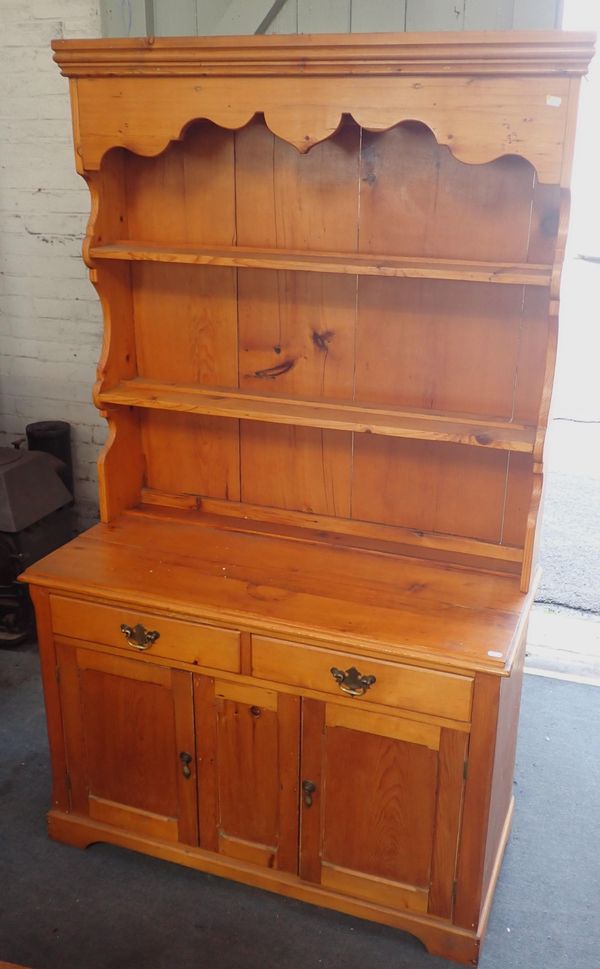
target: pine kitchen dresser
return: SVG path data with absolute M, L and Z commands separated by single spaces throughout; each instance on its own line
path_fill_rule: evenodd
M 432 953 L 476 965 L 511 820 L 513 770 L 527 619 L 536 584 L 535 534 L 542 487 L 542 456 L 555 358 L 560 271 L 564 253 L 578 88 L 594 48 L 590 34 L 512 32 L 55 41 L 55 59 L 70 80 L 77 169 L 89 184 L 93 206 L 83 254 L 104 310 L 105 336 L 94 399 L 110 426 L 99 464 L 101 523 L 28 569 L 37 615 L 53 770 L 50 835 L 72 845 L 109 842 L 414 933 Z

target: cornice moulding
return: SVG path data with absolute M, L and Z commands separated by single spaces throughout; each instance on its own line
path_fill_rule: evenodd
M 562 75 L 579 76 L 585 73 L 594 52 L 595 35 L 588 33 L 556 31 L 498 32 L 342 34 L 232 37 L 212 37 L 57 40 L 52 43 L 54 58 L 67 77 L 119 76 L 297 76 L 382 75 L 386 76 L 449 75 Z

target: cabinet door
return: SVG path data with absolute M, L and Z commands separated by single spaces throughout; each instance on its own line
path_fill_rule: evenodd
M 300 876 L 333 890 L 387 906 L 450 918 L 451 914 L 467 740 L 465 733 L 403 718 L 368 712 L 363 709 L 312 700 L 303 700 Z
M 157 666 L 144 661 L 125 659 L 89 649 L 58 644 L 57 650 L 72 810 L 98 821 L 167 841 L 197 844 L 197 814 L 192 681 L 191 674 Z
M 300 724 L 300 699 L 251 685 L 226 682 L 198 675 L 194 679 L 200 810 L 200 846 L 243 861 L 290 872 L 297 872 L 298 844 L 298 791 Z

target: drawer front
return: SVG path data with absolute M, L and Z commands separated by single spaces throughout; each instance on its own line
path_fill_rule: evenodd
M 50 599 L 54 634 L 116 647 L 125 650 L 128 654 L 153 656 L 233 672 L 240 672 L 240 634 L 236 631 L 200 625 L 141 612 L 127 606 L 119 607 L 108 606 L 52 595 Z M 145 650 L 139 650 L 128 643 L 127 637 L 121 630 L 122 623 L 132 628 L 139 624 L 148 631 L 158 632 L 158 636 Z
M 348 695 L 342 687 L 361 690 L 361 682 L 351 675 L 341 684 L 331 675 L 332 666 L 343 674 L 354 666 L 363 677 L 375 676 L 375 682 L 368 686 L 364 695 L 369 702 L 461 721 L 470 721 L 473 680 L 469 677 L 433 670 L 410 667 L 289 642 L 258 636 L 252 636 L 252 672 L 256 677 L 340 696 Z M 355 701 L 360 704 L 360 695 Z

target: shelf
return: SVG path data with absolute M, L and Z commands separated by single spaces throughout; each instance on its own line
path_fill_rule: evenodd
M 187 245 L 169 246 L 133 241 L 122 241 L 111 244 L 90 247 L 90 257 L 99 260 L 117 260 L 268 269 L 411 278 L 423 278 L 538 286 L 549 286 L 553 267 L 549 265 L 518 263 L 495 263 L 355 253 L 310 252 L 280 249 L 262 249 L 236 246 L 208 247 Z
M 218 390 L 172 384 L 161 384 L 138 378 L 122 382 L 114 388 L 98 395 L 99 404 L 113 404 L 290 425 L 368 433 L 392 437 L 451 442 L 460 444 L 529 453 L 533 451 L 536 429 L 531 426 L 459 415 L 382 408 L 357 404 L 258 396 L 240 391 Z

